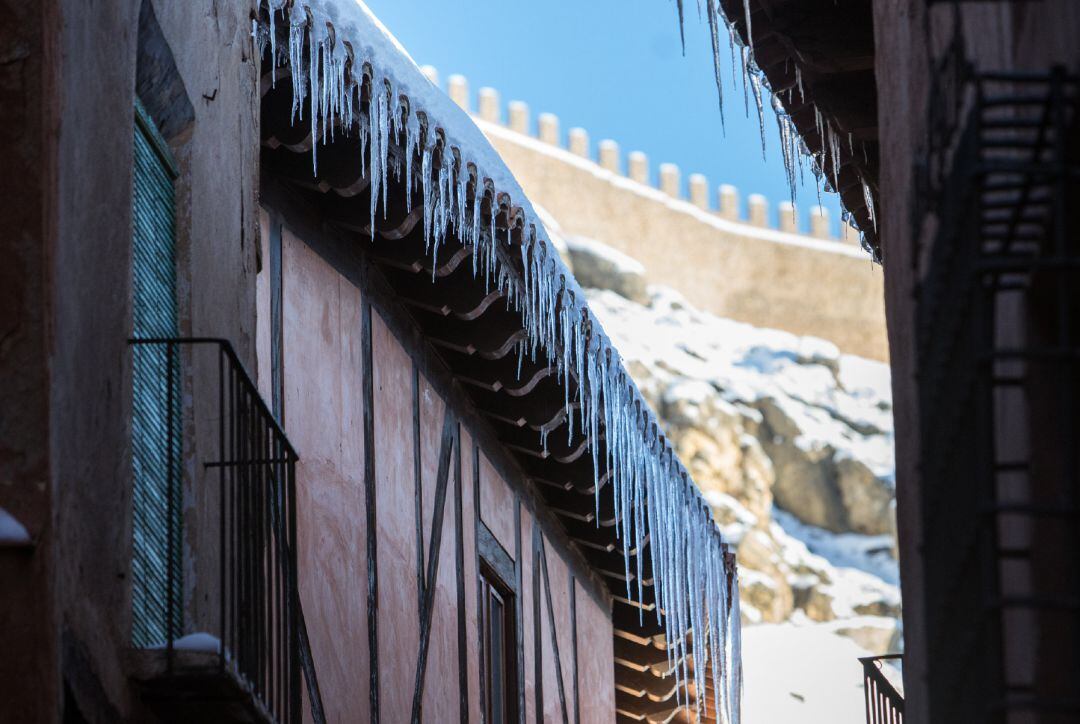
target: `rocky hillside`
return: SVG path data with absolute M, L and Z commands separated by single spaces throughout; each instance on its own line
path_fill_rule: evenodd
M 746 623 L 791 625 L 849 637 L 861 650 L 880 653 L 900 650 L 898 574 L 895 553 L 894 471 L 889 366 L 841 353 L 829 342 L 746 325 L 695 310 L 673 289 L 646 286 L 641 265 L 593 240 L 567 239 L 566 252 L 580 283 L 589 290 L 590 304 L 617 345 L 643 394 L 658 414 L 678 452 L 714 510 L 717 521 L 737 548 Z M 807 695 L 791 693 L 799 702 Z

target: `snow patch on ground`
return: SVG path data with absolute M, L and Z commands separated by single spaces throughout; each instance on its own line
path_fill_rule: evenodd
M 746 724 L 782 724 L 788 722 L 815 724 L 857 723 L 865 720 L 862 668 L 857 658 L 868 655 L 850 639 L 833 633 L 832 624 L 798 624 L 786 623 L 745 627 L 743 633 L 744 690 L 742 721 Z
M 196 632 L 184 636 L 173 641 L 173 649 L 179 651 L 186 651 L 218 654 L 221 650 L 221 642 L 219 638 L 211 634 L 204 632 Z M 166 648 L 163 643 L 152 648 L 162 649 Z
M 32 542 L 28 531 L 25 526 L 6 510 L 0 506 L 0 546 L 19 546 L 28 545 Z

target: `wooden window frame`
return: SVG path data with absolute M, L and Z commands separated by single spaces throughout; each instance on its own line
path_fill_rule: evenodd
M 513 575 L 508 582 L 504 575 L 510 557 L 498 544 L 487 528 L 481 523 L 480 528 L 481 538 L 486 538 L 489 545 L 481 545 L 480 568 L 480 580 L 481 596 L 478 625 L 481 632 L 481 670 L 483 699 L 481 703 L 485 721 L 492 724 L 502 721 L 507 724 L 519 721 L 518 637 L 521 633 L 517 630 L 516 619 L 517 593 L 513 584 Z M 494 681 L 491 618 L 492 603 L 496 597 L 501 605 L 501 668 L 503 704 L 502 719 L 496 718 L 493 708 Z M 511 562 L 509 570 L 514 571 Z M 496 546 L 492 551 L 491 542 Z

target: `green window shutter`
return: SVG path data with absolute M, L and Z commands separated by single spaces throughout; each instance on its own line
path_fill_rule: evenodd
M 133 345 L 132 457 L 133 461 L 133 545 L 132 568 L 133 602 L 133 644 L 142 647 L 164 644 L 169 630 L 170 598 L 174 636 L 182 635 L 181 414 L 179 357 L 175 349 L 171 354 L 164 345 Z M 167 146 L 144 109 L 137 102 L 134 140 L 132 281 L 133 297 L 133 338 L 177 337 L 174 183 L 176 174 Z M 171 403 L 168 380 L 170 362 L 174 364 Z

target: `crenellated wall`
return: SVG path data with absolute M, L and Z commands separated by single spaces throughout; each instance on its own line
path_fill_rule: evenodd
M 721 185 L 712 195 L 707 177 L 696 173 L 689 175 L 686 196 L 678 165 L 660 163 L 655 187 L 646 153 L 632 150 L 624 160 L 618 143 L 607 138 L 597 143 L 595 156 L 586 129 L 570 128 L 564 140 L 557 115 L 540 113 L 534 128 L 527 103 L 511 100 L 504 109 L 494 88 L 480 88 L 473 108 L 466 78 L 456 74 L 447 79 L 446 89 L 451 98 L 471 114 L 505 160 L 532 201 L 552 214 L 568 236 L 585 236 L 599 240 L 639 260 L 645 267 L 649 281 L 674 287 L 697 306 L 719 315 L 752 324 L 828 339 L 845 352 L 880 360 L 888 360 L 882 272 L 859 247 L 857 233 L 841 222 L 841 236 L 833 235 L 827 210 L 817 205 L 810 210 L 810 229 L 801 230 L 791 201 L 778 203 L 778 225 L 771 225 L 768 200 L 758 193 L 747 196 L 745 218 L 740 211 L 740 193 L 733 185 Z M 429 66 L 424 72 L 438 85 L 438 73 Z

